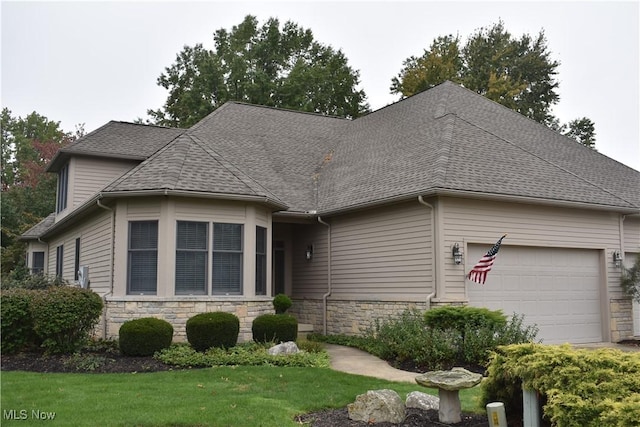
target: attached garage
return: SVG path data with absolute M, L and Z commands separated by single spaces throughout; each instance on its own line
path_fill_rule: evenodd
M 470 305 L 492 309 L 500 309 L 509 316 L 513 313 L 524 314 L 526 324 L 537 324 L 539 330 L 538 337 L 545 343 L 586 343 L 603 341 L 602 327 L 600 258 L 598 250 L 507 246 L 503 245 L 497 257 L 492 271 L 488 274 L 486 283 L 482 285 L 467 280 L 466 285 Z M 467 270 L 488 250 L 486 245 L 468 245 Z

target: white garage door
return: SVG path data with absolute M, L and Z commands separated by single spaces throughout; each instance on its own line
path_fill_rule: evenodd
M 538 339 L 542 339 L 544 343 L 585 343 L 602 341 L 599 259 L 599 252 L 594 250 L 518 247 L 503 245 L 498 254 L 492 271 L 488 274 L 486 283 L 482 285 L 467 280 L 466 284 L 471 305 L 493 309 L 501 309 L 509 318 L 513 313 L 524 314 L 526 324 L 536 323 L 539 329 Z M 488 250 L 489 246 L 468 245 L 467 270 L 471 269 L 474 263 Z

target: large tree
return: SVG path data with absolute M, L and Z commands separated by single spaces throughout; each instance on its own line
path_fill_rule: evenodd
M 593 149 L 595 142 L 595 132 L 593 122 L 586 118 L 573 120 L 562 126 L 551 112 L 551 108 L 560 100 L 557 91 L 559 84 L 555 78 L 559 62 L 552 59 L 547 46 L 547 41 L 543 31 L 534 37 L 526 34 L 518 38 L 512 36 L 505 28 L 503 21 L 499 22 L 488 28 L 481 28 L 471 35 L 462 47 L 459 37 L 450 35 L 436 38 L 421 57 L 411 57 L 406 60 L 398 76 L 392 79 L 391 92 L 406 97 L 435 86 L 446 80 L 450 80 L 491 99 L 530 118 L 553 128 Z
M 17 239 L 21 234 L 41 220 L 55 209 L 56 175 L 44 173 L 48 164 L 59 149 L 83 133 L 82 126 L 74 134 L 60 130 L 60 124 L 34 112 L 23 118 L 13 116 L 9 109 L 3 108 L 0 118 L 2 155 L 1 242 L 2 249 L 1 260 L 2 274 L 5 275 L 24 263 L 24 245 Z
M 242 23 L 228 31 L 221 28 L 214 33 L 214 50 L 206 50 L 202 44 L 187 46 L 177 55 L 175 63 L 165 69 L 156 82 L 170 92 L 163 107 L 157 110 L 147 110 L 152 122 L 168 126 L 187 127 L 194 124 L 227 101 L 231 100 L 345 117 L 358 117 L 369 110 L 364 91 L 356 89 L 359 83 L 359 72 L 352 69 L 343 53 L 314 40 L 312 32 L 289 21 L 281 27 L 278 19 L 270 18 L 261 27 L 254 16 L 246 16 Z

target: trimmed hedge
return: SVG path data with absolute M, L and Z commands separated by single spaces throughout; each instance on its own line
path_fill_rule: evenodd
M 231 313 L 225 312 L 210 312 L 196 315 L 187 320 L 186 325 L 186 332 L 188 341 L 193 348 L 198 351 L 203 351 L 213 347 L 222 348 L 230 348 L 235 346 L 238 340 L 239 330 L 239 320 L 237 316 Z
M 156 352 L 170 347 L 174 331 L 172 325 L 166 321 L 158 318 L 147 317 L 128 321 L 122 324 L 119 330 L 119 346 L 122 354 L 130 356 L 151 356 Z
M 501 347 L 495 352 L 488 369 L 489 376 L 483 383 L 482 404 L 501 400 L 505 405 L 507 415 L 515 420 L 522 419 L 522 383 L 526 388 L 538 391 L 546 400 L 543 410 L 544 417 L 555 425 L 567 427 L 596 427 L 600 426 L 619 427 L 640 426 L 640 353 L 626 352 L 612 349 L 576 350 L 569 345 L 555 346 L 532 344 L 522 344 Z
M 277 294 L 273 300 L 273 304 L 276 314 L 284 314 L 292 305 L 292 301 L 287 295 L 283 294 Z
M 2 292 L 0 299 L 1 320 L 0 324 L 1 344 L 1 351 L 4 353 L 12 353 L 21 351 L 41 344 L 41 341 L 33 329 L 33 321 L 30 311 L 30 305 L 35 292 L 31 290 L 16 288 L 11 290 Z
M 280 343 L 281 342 L 296 341 L 298 328 L 298 323 L 296 318 L 290 315 L 284 314 L 264 314 L 255 318 L 252 324 L 252 328 L 253 340 L 259 343 L 272 342 Z
M 425 312 L 424 317 L 427 326 L 442 330 L 453 329 L 463 333 L 466 328 L 476 328 L 487 327 L 493 329 L 507 325 L 507 318 L 500 309 L 494 311 L 484 308 L 464 306 L 445 306 L 431 309 Z
M 30 304 L 30 314 L 33 321 L 33 328 L 35 332 L 42 340 L 42 345 L 48 352 L 57 353 L 71 353 L 77 350 L 86 343 L 102 312 L 103 304 L 102 298 L 91 290 L 65 286 L 54 286 L 44 290 L 34 291 Z

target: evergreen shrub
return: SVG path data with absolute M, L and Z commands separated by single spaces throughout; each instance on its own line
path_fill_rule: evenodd
M 292 305 L 292 301 L 287 295 L 283 294 L 277 294 L 273 300 L 273 304 L 276 314 L 284 314 Z
M 239 330 L 239 320 L 237 316 L 231 313 L 223 312 L 210 312 L 198 314 L 192 317 L 186 322 L 186 332 L 188 341 L 193 348 L 198 351 L 203 351 L 213 347 L 222 348 L 230 348 L 235 346 L 238 340 Z
M 424 317 L 426 323 L 428 327 L 444 330 L 453 329 L 463 333 L 466 328 L 478 328 L 482 327 L 495 328 L 501 327 L 506 325 L 507 319 L 501 310 L 491 310 L 484 308 L 464 306 L 444 306 L 431 309 L 425 312 Z
M 540 393 L 546 402 L 543 408 L 543 416 L 554 425 L 569 427 L 594 427 L 598 426 L 618 427 L 637 426 L 640 417 L 640 353 L 619 351 L 614 349 L 574 349 L 570 345 L 554 346 L 529 343 L 501 347 L 494 353 L 488 369 L 488 378 L 483 382 L 481 405 L 496 401 L 503 402 L 509 418 L 519 422 L 522 418 L 522 386 Z
M 38 337 L 33 328 L 33 321 L 30 312 L 30 305 L 35 291 L 19 288 L 6 291 L 2 291 L 0 298 L 0 318 L 1 352 L 7 354 L 21 351 L 32 347 L 39 346 L 41 342 Z
M 283 314 L 263 314 L 254 319 L 252 326 L 253 341 L 263 343 L 272 341 L 276 343 L 292 341 L 296 341 L 297 337 L 298 325 L 297 319 L 291 315 Z
M 165 320 L 149 317 L 127 321 L 119 328 L 119 345 L 121 353 L 128 356 L 151 356 L 156 352 L 170 347 L 172 340 L 174 331 L 172 325 Z
M 43 290 L 35 291 L 30 303 L 30 314 L 33 321 L 33 329 L 42 341 L 42 345 L 49 353 L 72 353 L 84 345 L 90 337 L 90 333 L 99 320 L 103 306 L 103 302 L 100 296 L 91 290 L 67 286 L 54 286 Z

